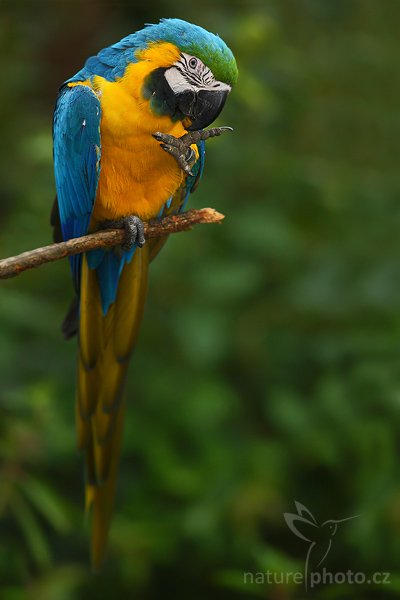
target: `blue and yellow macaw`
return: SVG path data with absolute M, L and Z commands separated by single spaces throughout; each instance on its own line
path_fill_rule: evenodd
M 55 174 L 57 198 L 52 216 L 56 240 L 78 237 L 102 227 L 120 223 L 126 230 L 126 242 L 121 248 L 96 250 L 70 258 L 76 297 L 62 328 L 66 337 L 78 332 L 79 346 L 76 414 L 78 445 L 86 456 L 86 508 L 92 510 L 92 565 L 98 569 L 102 563 L 111 518 L 124 412 L 123 388 L 129 359 L 136 340 L 144 308 L 149 264 L 163 245 L 163 240 L 149 240 L 144 246 L 143 221 L 180 211 L 201 175 L 204 164 L 204 142 L 198 134 L 218 116 L 237 77 L 237 68 L 233 54 L 221 38 L 199 27 L 178 19 L 162 19 L 159 24 L 149 25 L 88 59 L 81 70 L 61 86 L 55 108 L 53 128 Z

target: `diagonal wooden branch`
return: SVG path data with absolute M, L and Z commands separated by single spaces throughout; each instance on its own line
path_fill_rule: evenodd
M 124 229 L 111 229 L 96 232 L 79 238 L 75 238 L 65 242 L 57 243 L 25 252 L 16 256 L 0 260 L 0 280 L 13 277 L 26 270 L 76 254 L 99 248 L 112 247 L 123 243 L 125 235 Z M 190 230 L 194 224 L 217 223 L 223 220 L 225 216 L 211 208 L 197 209 L 192 209 L 181 214 L 164 217 L 158 221 L 149 221 L 144 224 L 146 239 L 168 236 L 172 233 L 176 233 Z

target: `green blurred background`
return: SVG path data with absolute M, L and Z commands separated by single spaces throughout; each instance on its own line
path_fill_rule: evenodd
M 172 237 L 152 268 L 150 291 L 140 341 L 130 369 L 128 411 L 116 509 L 104 573 L 93 578 L 88 567 L 88 529 L 83 516 L 83 470 L 74 435 L 75 342 L 63 342 L 59 327 L 72 294 L 67 264 L 58 262 L 0 283 L 0 599 L 58 600 L 108 598 L 182 598 L 186 600 L 245 598 L 392 598 L 400 593 L 400 471 L 398 458 L 400 398 L 400 216 L 398 164 L 400 131 L 399 36 L 400 3 L 395 0 L 269 0 L 262 2 L 203 1 L 189 4 L 174 0 L 0 1 L 0 175 L 1 255 L 6 256 L 50 242 L 49 214 L 54 195 L 51 146 L 51 116 L 58 85 L 79 69 L 87 56 L 161 16 L 179 16 L 219 33 L 236 52 L 241 77 L 218 124 L 232 124 L 236 134 L 209 143 L 205 177 L 190 205 L 215 207 L 227 215 L 223 226 L 206 226 Z M 324 566 L 331 571 L 391 572 L 390 586 L 327 585 L 305 592 L 302 585 L 243 584 L 243 572 L 303 571 L 307 545 L 288 529 L 282 513 L 293 512 L 295 499 L 306 505 L 319 521 L 361 515 L 339 528 Z

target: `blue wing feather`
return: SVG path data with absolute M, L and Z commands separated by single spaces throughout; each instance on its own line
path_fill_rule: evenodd
M 62 232 L 64 240 L 81 236 L 87 233 L 95 200 L 100 170 L 100 158 L 101 150 L 100 129 L 101 109 L 99 100 L 93 91 L 87 86 L 75 86 L 71 88 L 66 86 L 61 89 L 55 108 L 53 126 L 54 158 L 55 177 Z M 81 255 L 70 257 L 71 266 L 75 287 L 79 290 Z
M 96 195 L 100 170 L 101 146 L 100 131 L 101 109 L 99 99 L 88 86 L 62 87 L 55 109 L 53 131 L 55 176 L 62 232 L 64 240 L 85 235 L 88 230 Z M 88 263 L 90 268 L 96 269 L 101 297 L 103 313 L 107 314 L 110 305 L 115 301 L 119 278 L 125 263 L 131 260 L 134 250 L 119 255 L 111 250 L 99 250 L 88 252 Z M 81 255 L 70 257 L 71 268 L 75 287 L 79 293 L 81 266 Z

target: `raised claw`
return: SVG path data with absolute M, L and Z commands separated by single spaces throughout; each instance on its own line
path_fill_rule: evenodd
M 230 126 L 223 126 L 204 130 L 198 130 L 189 132 L 178 138 L 172 135 L 160 132 L 153 133 L 153 137 L 160 142 L 161 148 L 175 158 L 180 168 L 189 175 L 194 176 L 191 170 L 196 161 L 196 157 L 191 145 L 196 144 L 201 141 L 214 137 L 219 136 L 228 131 L 234 131 Z

